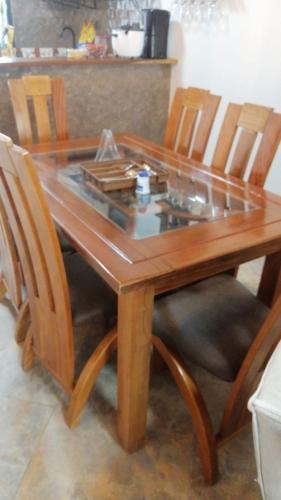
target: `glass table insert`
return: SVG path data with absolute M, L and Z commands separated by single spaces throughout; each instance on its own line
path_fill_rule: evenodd
M 55 152 L 51 154 L 35 154 L 36 161 L 44 161 L 44 156 L 54 167 L 54 174 L 59 182 L 76 195 L 88 203 L 107 219 L 116 225 L 133 239 L 141 239 L 157 235 L 164 232 L 184 229 L 208 222 L 227 218 L 240 213 L 250 211 L 260 207 L 246 199 L 243 187 L 240 194 L 232 194 L 231 183 L 221 178 L 219 183 L 214 183 L 213 178 L 204 170 L 191 166 L 182 170 L 157 159 L 145 152 L 140 148 L 132 148 L 118 143 L 119 159 L 102 162 L 95 162 L 97 148 L 72 151 Z M 141 195 L 136 192 L 137 176 L 141 170 L 146 170 L 148 174 L 150 183 L 150 193 Z

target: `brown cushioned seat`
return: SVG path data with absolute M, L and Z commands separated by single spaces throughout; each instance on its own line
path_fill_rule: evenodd
M 64 260 L 70 295 L 73 323 L 76 326 L 80 326 L 86 323 L 106 321 L 107 325 L 112 324 L 116 320 L 117 302 L 116 295 L 104 281 L 99 276 L 85 261 L 78 253 L 64 256 Z
M 192 361 L 221 379 L 227 381 L 233 381 L 250 346 L 265 318 L 269 311 L 267 307 L 263 304 L 238 281 L 229 275 L 222 274 L 197 283 L 169 295 L 160 298 L 156 301 L 154 316 L 154 334 L 160 337 L 166 345 L 179 354 L 186 361 Z

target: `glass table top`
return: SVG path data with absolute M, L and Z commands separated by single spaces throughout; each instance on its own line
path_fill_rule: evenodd
M 156 159 L 137 147 L 132 148 L 118 143 L 118 148 L 120 159 L 112 161 L 100 162 L 95 162 L 97 148 L 72 151 L 55 152 L 47 155 L 41 154 L 33 155 L 38 160 L 44 161 L 44 156 L 54 164 L 56 179 L 68 189 L 91 205 L 101 214 L 134 239 L 141 239 L 169 231 L 185 229 L 204 223 L 227 218 L 240 213 L 255 210 L 258 206 L 245 198 L 243 187 L 240 194 L 231 194 L 229 181 L 221 179 L 219 188 L 205 170 L 190 166 L 184 171 L 176 168 L 165 162 Z M 144 194 L 138 192 L 137 186 L 139 173 L 145 171 L 148 178 L 150 193 Z

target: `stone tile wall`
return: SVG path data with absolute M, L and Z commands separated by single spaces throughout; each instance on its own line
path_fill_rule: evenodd
M 7 85 L 7 78 L 18 78 L 25 74 L 37 74 L 62 75 L 65 82 L 70 132 L 71 137 L 90 137 L 100 133 L 103 128 L 112 128 L 114 132 L 132 132 L 156 142 L 162 143 L 168 112 L 171 66 L 158 64 L 140 65 L 115 64 L 101 65 L 86 65 L 72 64 L 74 65 L 41 66 L 4 71 L 0 72 L 0 131 L 12 137 L 14 141 L 18 141 L 15 123 Z
M 63 40 L 59 37 L 62 27 L 67 25 L 72 27 L 78 37 L 83 21 L 90 18 L 94 20 L 98 33 L 104 33 L 108 30 L 107 5 L 107 0 L 97 0 L 97 9 L 93 10 L 86 8 L 77 9 L 59 5 L 51 0 L 11 0 L 13 19 L 15 27 L 16 47 L 72 47 L 72 38 L 70 33 L 65 33 Z

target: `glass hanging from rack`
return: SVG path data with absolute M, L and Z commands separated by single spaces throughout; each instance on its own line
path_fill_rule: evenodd
M 161 0 L 108 0 L 108 12 L 109 28 L 116 28 L 128 26 L 132 27 L 135 29 L 143 27 L 143 22 L 141 14 L 142 9 L 157 9 L 161 8 Z
M 205 29 L 209 31 L 226 31 L 228 24 L 228 2 L 225 0 L 173 0 L 172 3 L 171 14 L 172 20 L 183 23 L 185 27 L 193 31 L 200 29 Z

